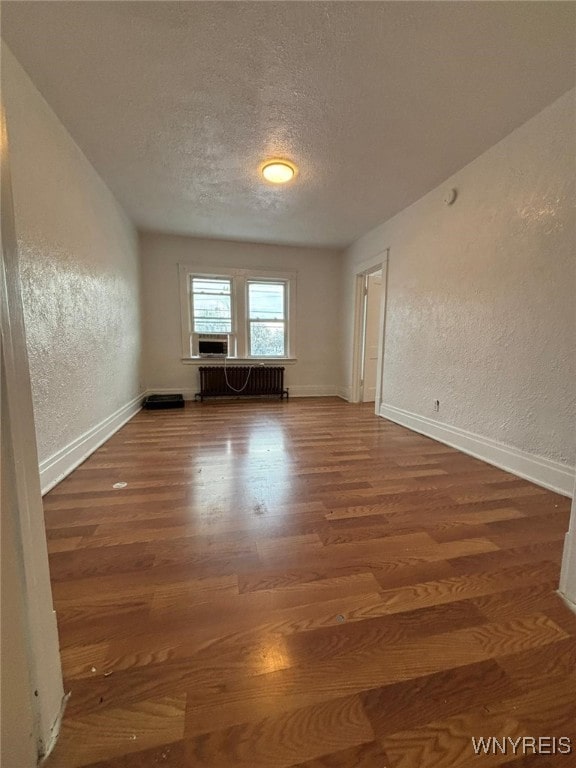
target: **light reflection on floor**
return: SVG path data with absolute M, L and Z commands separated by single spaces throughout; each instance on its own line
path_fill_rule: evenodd
M 288 498 L 292 460 L 287 448 L 287 437 L 282 426 L 270 420 L 261 423 L 251 424 L 247 429 L 227 438 L 220 447 L 204 453 L 201 463 L 195 464 L 195 481 L 189 487 L 188 501 L 193 505 L 195 512 L 194 516 L 224 519 L 233 514 L 235 518 L 264 517 L 269 514 L 277 514 Z

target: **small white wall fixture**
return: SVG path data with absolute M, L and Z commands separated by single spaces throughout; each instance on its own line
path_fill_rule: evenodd
M 29 368 L 26 344 L 8 154 L 8 140 L 3 107 L 1 113 L 1 224 L 0 315 L 2 361 L 2 396 L 1 401 L 2 437 L 1 480 L 2 490 L 2 553 L 3 599 L 5 575 L 10 579 L 10 607 L 2 599 L 2 654 L 16 647 L 19 651 L 18 660 L 2 658 L 2 764 L 14 768 L 31 768 L 38 759 L 49 752 L 57 736 L 64 700 L 56 618 L 53 608 L 41 494 Z M 11 691 L 12 701 L 5 701 L 5 691 Z M 11 546 L 5 546 L 4 533 L 9 536 Z M 9 607 L 13 611 L 9 617 L 3 614 Z

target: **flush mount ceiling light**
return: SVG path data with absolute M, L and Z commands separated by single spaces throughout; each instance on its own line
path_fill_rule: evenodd
M 284 160 L 269 160 L 261 167 L 261 173 L 266 180 L 274 184 L 284 184 L 292 180 L 296 173 L 296 166 L 289 162 Z

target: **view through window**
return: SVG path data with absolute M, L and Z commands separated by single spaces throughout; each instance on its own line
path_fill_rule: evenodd
M 198 333 L 230 333 L 232 329 L 232 309 L 231 280 L 193 277 L 192 282 L 192 302 L 193 330 Z
M 286 355 L 286 303 L 285 299 L 286 289 L 285 282 L 264 282 L 248 281 L 248 313 L 249 351 L 251 356 L 266 357 L 281 357 Z

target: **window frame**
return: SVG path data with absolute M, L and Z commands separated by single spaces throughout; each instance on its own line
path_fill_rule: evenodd
M 241 269 L 229 267 L 209 268 L 203 265 L 187 264 L 179 264 L 180 305 L 181 315 L 181 360 L 186 361 L 204 361 L 205 359 L 193 354 L 194 325 L 193 320 L 192 278 L 227 279 L 231 280 L 231 296 L 232 330 L 230 334 L 234 341 L 230 346 L 229 359 L 237 361 L 296 361 L 296 294 L 297 272 L 279 272 L 262 269 Z M 251 356 L 249 344 L 248 282 L 258 282 L 285 283 L 285 355 L 276 357 L 260 356 Z
M 230 277 L 213 276 L 208 277 L 195 274 L 190 276 L 190 289 L 189 293 L 190 297 L 190 314 L 191 332 L 200 334 L 205 332 L 197 331 L 195 328 L 194 305 L 194 297 L 195 293 L 193 289 L 193 283 L 194 279 L 211 279 L 229 282 L 230 286 L 230 331 L 221 331 L 220 334 L 235 334 L 235 328 L 234 300 L 233 281 Z
M 288 313 L 288 304 L 289 282 L 283 279 L 262 279 L 248 278 L 245 280 L 246 302 L 246 356 L 251 358 L 254 357 L 264 359 L 274 358 L 279 359 L 279 356 L 260 356 L 251 354 L 252 339 L 251 336 L 251 323 L 256 322 L 266 323 L 271 322 L 282 322 L 284 331 L 284 349 L 285 353 L 282 358 L 287 357 L 287 353 L 289 349 L 289 333 L 288 328 L 289 324 Z M 253 319 L 250 313 L 250 307 L 249 288 L 250 284 L 256 284 L 261 285 L 266 283 L 283 286 L 283 314 L 284 316 L 282 320 L 273 320 Z

